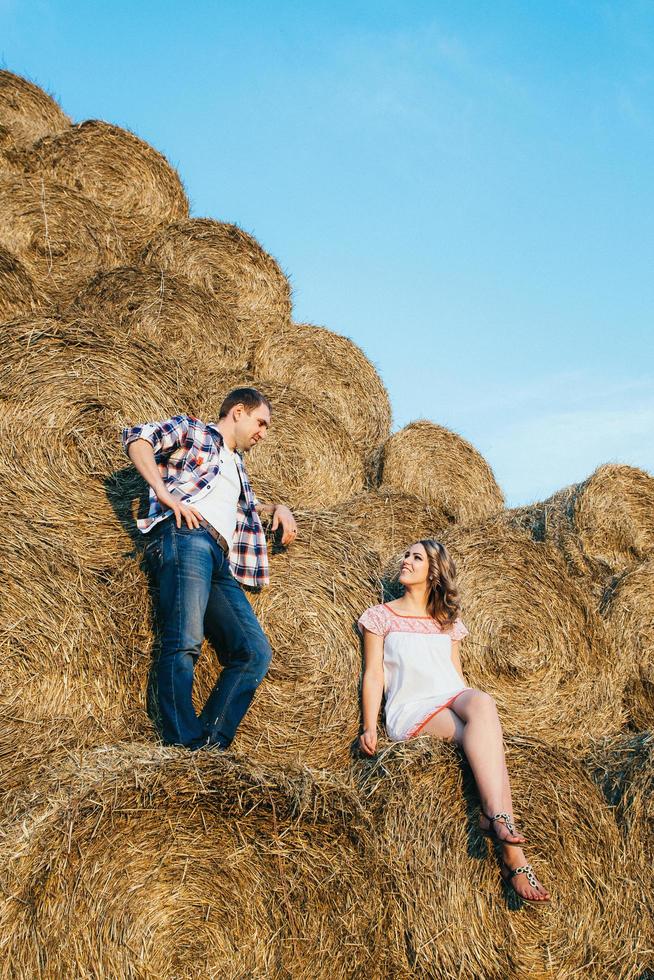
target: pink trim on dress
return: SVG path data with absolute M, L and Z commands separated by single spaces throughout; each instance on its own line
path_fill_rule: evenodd
M 464 688 L 443 704 L 433 710 L 421 721 L 412 727 L 406 737 L 406 740 L 417 736 L 428 723 L 434 717 L 443 710 L 450 707 L 458 697 L 471 688 Z

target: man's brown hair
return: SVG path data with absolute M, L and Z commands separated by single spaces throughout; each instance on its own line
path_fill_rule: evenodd
M 219 415 L 219 419 L 226 417 L 234 406 L 242 404 L 249 415 L 256 408 L 263 404 L 267 406 L 270 412 L 272 412 L 272 406 L 268 398 L 257 389 L 253 387 L 238 387 L 230 392 L 224 400 L 220 408 Z

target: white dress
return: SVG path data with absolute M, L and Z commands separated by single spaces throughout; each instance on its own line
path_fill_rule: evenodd
M 389 739 L 401 741 L 417 736 L 431 718 L 448 706 L 464 691 L 469 689 L 463 683 L 452 661 L 452 640 L 459 640 L 469 634 L 460 618 L 446 631 L 431 617 L 406 616 L 395 612 L 386 603 L 368 608 L 359 619 L 359 627 L 384 637 L 383 654 L 386 729 Z

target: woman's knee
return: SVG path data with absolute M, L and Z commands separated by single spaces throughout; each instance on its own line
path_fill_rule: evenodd
M 496 704 L 494 698 L 486 692 L 475 690 L 471 690 L 467 706 L 470 711 L 476 714 L 493 715 L 497 714 Z

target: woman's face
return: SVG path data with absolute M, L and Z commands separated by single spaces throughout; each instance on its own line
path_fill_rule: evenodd
M 419 585 L 427 581 L 429 574 L 429 565 L 427 553 L 423 545 L 419 543 L 414 543 L 407 549 L 402 560 L 399 581 L 403 585 Z

